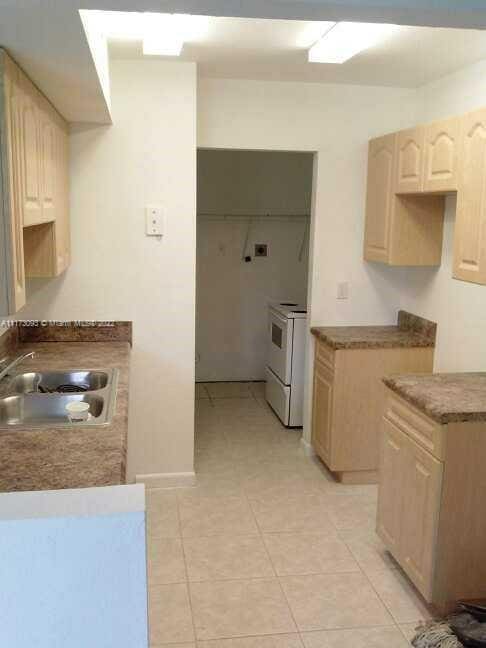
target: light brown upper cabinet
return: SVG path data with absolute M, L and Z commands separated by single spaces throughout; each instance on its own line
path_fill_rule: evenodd
M 450 192 L 457 191 L 458 183 L 459 150 L 460 144 L 460 119 L 456 117 L 428 124 L 425 128 L 425 146 L 423 180 L 423 191 L 428 192 Z
M 409 156 L 407 140 L 399 133 L 384 136 L 370 141 L 369 147 L 364 256 L 365 260 L 400 266 L 440 266 L 442 247 L 444 201 L 442 196 L 397 195 L 395 191 L 400 143 L 405 147 L 402 152 L 402 173 L 404 177 L 408 163 L 404 161 Z M 409 151 L 415 150 L 413 145 Z
M 486 285 L 486 108 L 462 116 L 447 119 L 380 137 L 370 141 L 369 147 L 364 254 L 364 260 L 404 266 L 440 266 L 442 249 L 444 198 L 447 193 L 457 192 L 457 210 L 455 227 L 453 277 L 465 281 Z
M 475 283 L 486 284 L 486 108 L 463 116 L 462 128 L 461 169 L 459 179 L 457 209 L 454 239 L 454 256 L 453 277 Z
M 395 193 L 401 194 L 414 193 L 418 193 L 422 190 L 423 182 L 424 139 L 425 134 L 423 126 L 407 130 L 397 132 L 396 157 L 397 161 L 396 166 Z
M 67 124 L 47 100 L 6 53 L 0 49 L 0 91 L 1 193 L 0 219 L 4 235 L 0 240 L 0 261 L 2 272 L 0 278 L 0 316 L 16 313 L 25 303 L 25 277 L 53 277 L 64 271 L 69 263 L 68 159 L 68 133 Z
M 365 233 L 365 258 L 372 261 L 387 262 L 389 257 L 389 233 L 393 198 L 393 181 L 396 140 L 396 135 L 392 134 L 371 140 L 369 146 L 368 169 L 368 178 Z

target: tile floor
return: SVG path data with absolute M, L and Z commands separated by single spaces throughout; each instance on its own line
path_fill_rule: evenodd
M 384 648 L 406 648 L 418 622 L 429 617 L 427 609 L 374 533 L 377 494 L 375 486 L 343 486 L 336 483 L 318 460 L 304 456 L 299 432 L 285 429 L 264 402 L 262 383 L 197 384 L 196 423 L 196 457 L 197 487 L 151 490 L 147 492 L 148 510 L 149 596 L 151 648 L 178 644 L 180 648 Z

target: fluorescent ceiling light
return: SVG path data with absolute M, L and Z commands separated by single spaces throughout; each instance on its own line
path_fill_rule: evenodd
M 345 22 L 340 22 L 333 27 L 318 41 L 310 48 L 308 56 L 309 62 L 342 64 L 360 52 L 381 42 L 397 29 L 397 25 Z
M 143 54 L 148 55 L 176 56 L 180 54 L 184 43 L 199 40 L 208 32 L 208 17 L 185 14 L 176 14 L 141 12 L 127 12 L 92 10 L 80 12 L 84 24 L 89 22 L 89 26 L 98 33 L 109 40 L 136 41 L 143 41 Z
M 181 53 L 184 42 L 184 37 L 181 22 L 178 16 L 170 14 L 149 13 L 145 13 L 144 18 L 143 41 L 143 55 L 154 55 L 177 56 Z

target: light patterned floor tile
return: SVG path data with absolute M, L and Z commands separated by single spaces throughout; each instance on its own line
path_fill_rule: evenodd
M 194 499 L 204 497 L 244 497 L 245 493 L 242 485 L 235 475 L 234 471 L 229 472 L 215 473 L 198 472 L 196 475 L 196 482 L 195 486 L 177 489 L 177 496 L 180 502 L 184 499 Z
M 303 648 L 302 642 L 298 634 L 282 634 L 278 635 L 273 635 L 214 640 L 198 642 L 198 648 Z
M 256 398 L 264 399 L 265 397 L 265 393 L 266 383 L 264 382 L 252 382 L 254 383 L 250 383 L 250 388 L 253 395 Z
M 375 530 L 376 524 L 376 514 L 377 506 L 374 494 L 368 495 L 350 495 L 347 493 L 326 492 L 326 502 L 331 520 L 339 531 L 366 530 L 371 532 Z
M 305 648 L 404 648 L 408 645 L 401 632 L 397 627 L 392 626 L 381 628 L 368 628 L 322 631 L 303 633 L 301 635 Z
M 346 545 L 340 538 L 317 534 L 294 534 L 279 533 L 275 534 L 265 534 L 263 538 L 277 575 L 281 576 L 349 572 L 360 572 L 359 567 Z
M 197 448 L 195 450 L 195 467 L 196 473 L 201 472 L 207 473 L 211 472 L 215 474 L 223 472 L 229 472 L 235 470 L 235 461 L 232 452 L 228 445 L 225 443 L 216 448 L 215 447 Z
M 179 503 L 179 507 L 182 536 L 189 537 L 224 535 L 253 535 L 258 533 L 253 514 L 246 498 L 230 497 L 224 498 L 204 498 L 184 499 Z
M 276 424 L 272 423 L 263 425 L 256 423 L 240 423 L 231 426 L 229 425 L 224 427 L 225 437 L 228 442 L 232 445 L 243 444 L 252 444 L 262 440 L 271 442 L 275 445 L 279 445 L 282 441 L 283 432 L 283 428 Z
M 422 601 L 388 554 L 374 532 L 376 509 L 376 486 L 342 486 L 316 458 L 306 456 L 300 441 L 301 432 L 285 430 L 264 399 L 262 384 L 212 387 L 221 397 L 210 398 L 207 384 L 197 385 L 196 422 L 196 457 L 197 485 L 191 488 L 147 490 L 151 648 L 173 644 L 171 648 L 196 648 L 193 627 L 197 626 L 198 648 L 304 648 L 293 620 L 297 620 L 306 648 L 404 648 L 418 621 L 429 614 Z M 188 569 L 191 579 L 202 579 L 185 584 Z
M 269 499 L 275 499 L 280 498 L 284 499 L 298 497 L 306 495 L 322 495 L 324 487 L 322 480 L 315 477 L 309 477 L 302 472 L 297 470 L 287 471 L 281 471 L 272 470 L 261 474 L 260 470 L 254 474 L 250 474 L 246 478 L 242 478 L 242 483 L 247 496 L 251 499 L 256 499 L 260 498 Z
M 196 399 L 198 400 L 203 399 L 207 399 L 209 398 L 209 394 L 206 383 L 196 383 L 195 390 Z
M 186 581 L 186 571 L 182 543 L 179 538 L 149 538 L 147 542 L 148 560 L 148 578 L 151 585 L 179 583 Z
M 308 631 L 326 629 L 369 627 L 393 624 L 393 620 L 364 575 L 359 573 L 321 575 L 284 577 L 280 579 L 286 596 L 300 631 Z
M 211 398 L 217 399 L 222 398 L 249 398 L 253 399 L 253 396 L 250 383 L 244 382 L 215 382 L 215 383 L 206 383 L 207 390 Z
M 271 577 L 275 575 L 262 540 L 259 536 L 225 536 L 189 538 L 184 539 L 184 549 L 189 581 L 198 581 L 232 579 L 246 579 L 266 577 Z
M 186 584 L 176 584 L 172 585 L 157 585 L 149 588 L 149 615 L 150 643 L 153 645 L 190 642 L 194 641 L 194 634 L 189 597 L 188 590 Z
M 278 447 L 273 453 L 267 453 L 263 456 L 254 455 L 245 459 L 240 458 L 234 461 L 241 477 L 252 474 L 266 475 L 269 472 L 297 471 L 309 476 L 312 476 L 312 465 L 307 457 L 295 450 L 282 452 Z
M 190 642 L 192 643 L 171 644 L 170 643 L 170 648 L 196 648 L 196 643 L 194 642 Z M 150 648 L 159 648 L 159 646 L 164 646 L 167 644 L 150 644 Z
M 363 571 L 366 573 L 370 571 L 379 571 L 383 569 L 393 569 L 397 568 L 397 564 L 391 555 L 386 549 L 383 543 L 374 531 L 368 531 L 352 530 L 350 531 L 342 531 L 338 533 L 346 544 Z
M 317 532 L 336 536 L 336 530 L 328 516 L 324 496 L 317 496 L 311 495 L 292 499 L 255 499 L 249 500 L 260 530 L 264 533 L 294 532 L 299 533 Z
M 372 571 L 367 574 L 374 588 L 391 613 L 397 623 L 401 624 L 418 622 L 422 620 L 431 618 L 431 614 L 427 606 L 417 591 L 399 568 L 394 570 Z
M 293 619 L 278 581 L 274 579 L 257 579 L 198 583 L 190 583 L 191 597 L 197 640 L 271 634 L 291 633 L 296 631 Z
M 412 639 L 416 636 L 419 625 L 415 622 L 416 623 L 400 624 L 399 627 L 404 635 L 409 645 L 411 645 Z
M 147 511 L 147 535 L 154 537 L 176 537 L 180 536 L 180 531 L 176 493 L 172 490 L 162 489 L 147 489 L 146 493 Z
M 277 465 L 282 461 L 287 461 L 290 457 L 294 456 L 296 460 L 303 460 L 298 447 L 289 449 L 283 444 L 276 444 L 270 439 L 260 439 L 252 443 L 234 443 L 230 444 L 231 452 L 234 460 L 245 463 L 259 464 L 263 462 L 272 462 Z

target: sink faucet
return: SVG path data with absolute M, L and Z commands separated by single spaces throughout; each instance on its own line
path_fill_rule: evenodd
M 35 358 L 35 352 L 32 351 L 21 355 L 17 357 L 11 362 L 2 370 L 0 372 L 0 382 L 9 372 L 9 371 L 19 364 L 24 360 L 29 357 Z

